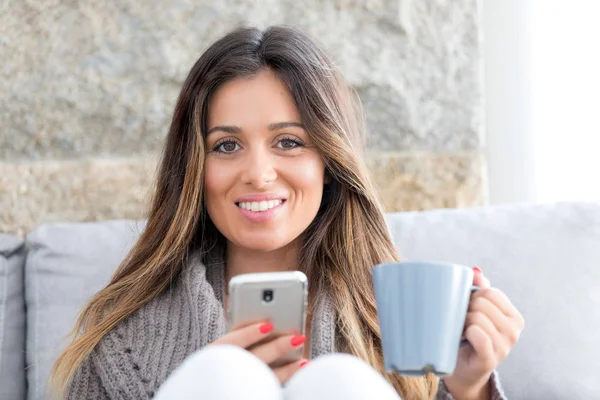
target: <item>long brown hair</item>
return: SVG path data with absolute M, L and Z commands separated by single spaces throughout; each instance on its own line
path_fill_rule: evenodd
M 385 373 L 372 281 L 372 267 L 379 263 L 399 259 L 384 222 L 383 209 L 369 178 L 362 156 L 363 136 L 362 112 L 354 95 L 324 52 L 302 33 L 288 27 L 272 27 L 264 31 L 251 28 L 239 28 L 222 38 L 206 50 L 192 68 L 180 93 L 164 148 L 146 228 L 106 287 L 96 294 L 84 308 L 73 331 L 74 339 L 58 359 L 53 369 L 53 386 L 63 394 L 77 369 L 103 337 L 118 324 L 164 291 L 178 275 L 191 247 L 206 251 L 222 238 L 208 217 L 203 203 L 204 149 L 208 106 L 212 95 L 223 83 L 233 79 L 250 76 L 265 68 L 272 70 L 287 86 L 292 94 L 308 133 L 324 159 L 331 182 L 326 185 L 321 206 L 315 219 L 304 233 L 300 264 L 307 276 L 312 293 L 329 292 L 337 312 L 338 348 L 362 358 L 387 377 L 404 400 L 433 398 L 439 381 L 432 374 L 422 378 L 411 378 Z

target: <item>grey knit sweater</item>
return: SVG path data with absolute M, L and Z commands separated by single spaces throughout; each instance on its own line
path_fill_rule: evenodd
M 173 371 L 188 355 L 214 341 L 226 332 L 226 322 L 224 308 L 225 277 L 222 257 L 214 256 L 204 266 L 198 254 L 192 254 L 178 281 L 162 294 L 120 324 L 103 338 L 77 371 L 69 387 L 67 398 L 76 400 L 87 399 L 109 399 L 114 400 L 149 399 Z M 311 326 L 310 339 L 310 353 L 312 358 L 335 351 L 335 312 L 326 292 L 316 296 L 317 302 Z M 493 400 L 505 399 L 495 373 L 491 382 Z M 441 382 L 436 400 L 453 400 Z

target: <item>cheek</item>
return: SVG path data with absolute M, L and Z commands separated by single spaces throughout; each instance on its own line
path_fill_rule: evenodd
M 206 203 L 206 208 L 210 215 L 212 211 L 218 208 L 221 202 L 216 200 L 226 191 L 226 174 L 218 173 L 218 168 L 207 161 L 205 165 L 205 172 L 204 195 Z
M 320 201 L 322 194 L 324 182 L 324 166 L 322 162 L 318 160 L 306 164 L 294 170 L 294 185 L 299 190 L 303 192 L 305 196 L 311 198 L 316 197 Z
M 217 189 L 217 183 L 216 178 L 214 175 L 214 169 L 210 168 L 207 161 L 207 163 L 205 167 L 205 178 L 204 187 L 205 197 L 208 198 L 212 197 Z

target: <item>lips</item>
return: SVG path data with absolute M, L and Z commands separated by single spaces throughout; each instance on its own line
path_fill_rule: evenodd
M 282 200 L 268 200 L 270 201 L 252 202 L 241 202 L 237 204 L 237 208 L 242 216 L 252 223 L 264 223 L 272 220 L 276 218 L 276 216 L 280 214 L 288 201 Z M 264 211 L 260 209 L 264 207 Z
M 265 201 L 280 200 L 285 201 L 288 197 L 284 195 L 275 194 L 271 193 L 263 193 L 261 194 L 250 194 L 241 196 L 233 201 L 237 204 L 244 202 L 260 202 Z
M 245 202 L 241 202 L 237 203 L 237 206 L 245 210 L 255 212 L 263 212 L 274 208 L 282 204 L 285 200 L 277 199 L 276 200 L 260 201 Z
M 261 193 L 259 194 L 250 194 L 242 196 L 236 199 L 235 203 L 241 215 L 251 222 L 254 223 L 261 223 L 269 221 L 275 218 L 281 211 L 287 202 L 287 196 L 273 193 Z

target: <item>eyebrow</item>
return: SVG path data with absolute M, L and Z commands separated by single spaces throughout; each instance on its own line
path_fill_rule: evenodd
M 237 126 L 231 126 L 219 125 L 215 126 L 208 130 L 207 136 L 213 132 L 220 131 L 231 134 L 238 134 L 241 132 L 241 128 Z M 304 125 L 298 122 L 279 122 L 273 123 L 268 125 L 268 129 L 271 131 L 282 129 L 290 127 L 296 127 L 300 128 L 305 129 Z

